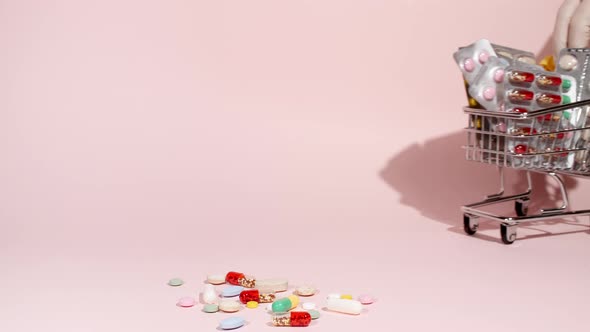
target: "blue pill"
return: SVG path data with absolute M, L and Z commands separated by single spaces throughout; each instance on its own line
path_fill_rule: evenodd
M 233 297 L 237 296 L 242 292 L 244 288 L 241 286 L 228 286 L 222 290 L 222 296 L 225 297 Z
M 231 317 L 225 319 L 221 321 L 219 327 L 224 330 L 236 329 L 243 326 L 245 322 L 244 318 L 240 317 Z

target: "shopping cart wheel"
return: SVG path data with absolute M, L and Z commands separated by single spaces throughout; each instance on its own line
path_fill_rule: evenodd
M 526 216 L 528 212 L 528 207 L 530 199 L 527 197 L 523 198 L 522 198 L 515 201 L 515 211 L 518 217 Z
M 463 225 L 464 223 L 464 231 L 469 235 L 473 235 L 476 233 L 478 226 L 477 217 L 468 214 L 464 214 Z
M 504 244 L 511 244 L 515 241 L 517 236 L 516 229 L 516 225 L 512 225 L 502 224 L 500 225 L 501 229 L 501 237 Z

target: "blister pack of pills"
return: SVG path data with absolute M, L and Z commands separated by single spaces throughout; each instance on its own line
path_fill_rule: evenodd
M 490 42 L 486 39 L 481 39 L 468 46 L 460 48 L 453 56 L 463 75 L 468 84 L 471 85 L 482 67 L 488 60 L 491 56 L 495 56 L 495 52 Z
M 566 48 L 561 51 L 559 57 L 556 71 L 560 74 L 570 76 L 575 78 L 574 84 L 576 89 L 573 101 L 580 101 L 590 99 L 590 48 Z M 589 114 L 587 107 L 572 110 L 570 119 L 570 123 L 577 127 L 581 127 L 588 123 L 586 118 Z
M 539 133 L 540 127 L 534 120 L 530 120 L 526 121 L 509 121 L 510 127 L 506 132 L 511 135 L 506 141 L 506 150 L 516 155 L 537 153 L 539 136 L 529 136 L 532 135 L 536 135 Z M 511 158 L 511 163 L 513 167 L 520 167 L 538 162 L 538 156 L 517 156 Z
M 503 92 L 504 106 L 504 110 L 509 112 L 513 111 L 521 113 L 523 109 L 528 112 L 564 104 L 571 103 L 576 97 L 576 81 L 573 77 L 550 72 L 530 67 L 516 66 L 510 66 L 506 68 L 505 77 L 505 91 Z
M 511 64 L 515 64 L 522 63 L 530 65 L 536 65 L 535 54 L 532 52 L 520 50 L 504 46 L 495 44 L 491 44 L 495 52 L 496 56 L 503 59 L 507 61 Z
M 574 169 L 574 165 L 584 165 L 586 169 L 590 168 L 590 154 L 577 149 L 590 149 L 590 130 L 585 129 L 590 123 L 590 106 L 576 107 L 535 116 L 529 113 L 538 112 L 553 107 L 590 99 L 590 48 L 578 49 L 569 48 L 562 50 L 557 61 L 552 57 L 547 57 L 537 65 L 534 53 L 491 43 L 485 39 L 481 39 L 468 46 L 460 48 L 453 56 L 462 73 L 470 108 L 480 108 L 490 112 L 490 115 L 473 116 L 470 126 L 480 132 L 474 135 L 484 161 L 489 157 L 488 162 L 502 162 L 506 159 L 511 166 L 545 169 Z M 493 112 L 512 113 L 525 113 L 529 115 L 517 118 L 507 115 L 494 116 Z M 495 151 L 505 151 L 504 155 Z
M 465 92 L 466 94 L 469 107 L 476 109 L 483 109 L 483 108 L 478 102 L 475 98 L 473 98 L 469 92 L 470 84 L 464 79 L 465 88 Z
M 561 50 L 558 60 L 558 64 L 556 70 L 557 73 L 571 76 L 577 78 L 577 94 L 575 100 L 577 101 L 590 99 L 590 48 L 566 48 Z
M 487 110 L 494 111 L 499 111 L 504 101 L 503 97 L 505 69 L 509 66 L 509 62 L 507 60 L 493 56 L 489 58 L 485 65 L 481 69 L 479 73 L 472 84 L 469 89 L 469 94 L 482 106 Z
M 557 73 L 566 74 L 575 77 L 577 80 L 576 84 L 577 90 L 575 101 L 590 100 L 590 48 L 566 48 L 561 50 L 558 59 L 556 69 Z M 588 119 L 590 115 L 590 107 L 586 106 L 572 110 L 570 122 L 577 128 L 582 128 L 590 123 Z M 586 130 L 581 135 L 580 140 L 576 147 L 588 147 L 590 140 L 590 130 Z M 579 152 L 576 157 L 576 162 L 585 162 L 585 154 Z
M 505 77 L 504 108 L 506 112 L 529 112 L 572 102 L 576 97 L 577 85 L 574 77 L 540 69 L 536 66 L 520 65 L 506 67 Z M 509 131 L 517 131 L 517 134 L 529 135 L 548 133 L 543 135 L 521 139 L 512 139 L 508 141 L 508 149 L 514 153 L 549 153 L 545 155 L 532 157 L 523 160 L 526 164 L 531 163 L 533 167 L 567 168 L 573 165 L 573 153 L 564 158 L 563 154 L 554 153 L 571 147 L 577 137 L 563 133 L 549 134 L 574 128 L 574 124 L 571 120 L 575 115 L 576 110 L 567 110 L 562 112 L 546 114 L 532 119 L 526 120 L 509 121 L 507 126 Z
M 514 160 L 520 161 L 524 161 L 524 165 L 532 166 L 536 168 L 571 168 L 575 161 L 574 157 L 575 153 L 559 153 L 557 152 L 574 149 L 579 141 L 579 132 L 570 130 L 575 129 L 570 123 L 567 116 L 563 116 L 558 113 L 550 113 L 527 119 L 509 120 L 508 125 L 507 133 L 511 135 L 506 141 L 507 147 L 507 151 L 517 154 L 538 153 L 545 153 L 541 155 L 515 158 Z

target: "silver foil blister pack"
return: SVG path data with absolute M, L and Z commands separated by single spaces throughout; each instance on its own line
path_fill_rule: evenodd
M 521 50 L 516 49 L 492 43 L 492 47 L 497 57 L 504 59 L 511 64 L 524 63 L 530 65 L 536 65 L 535 54 L 532 52 Z
M 560 51 L 555 70 L 559 73 L 573 76 L 576 80 L 577 88 L 576 101 L 590 100 L 590 48 L 565 48 Z M 588 116 L 590 116 L 590 106 L 584 106 L 572 110 L 572 115 L 571 122 L 577 128 L 583 128 L 589 124 Z M 583 130 L 576 145 L 577 148 L 590 148 L 590 130 Z M 587 153 L 576 153 L 576 163 L 590 163 L 587 159 Z

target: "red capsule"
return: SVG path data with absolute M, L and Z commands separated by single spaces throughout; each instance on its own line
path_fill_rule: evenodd
M 556 154 L 560 157 L 567 157 L 568 155 L 567 151 L 566 153 L 564 153 Z M 561 151 L 563 150 L 559 147 L 555 147 L 554 150 L 555 151 Z
M 233 272 L 228 272 L 226 276 L 226 282 L 232 285 L 240 285 L 240 280 L 245 278 L 245 277 L 243 273 L 235 272 L 231 271 Z
M 518 89 L 514 89 L 516 90 L 511 90 L 508 94 L 508 98 L 513 102 L 531 101 L 534 97 L 534 93 L 530 91 L 526 90 Z
M 256 280 L 255 278 L 251 276 L 247 276 L 242 273 L 238 272 L 235 272 L 231 271 L 233 272 L 228 272 L 226 276 L 226 282 L 233 285 L 238 285 L 247 288 L 254 288 L 255 286 Z
M 527 152 L 527 146 L 525 145 L 519 144 L 514 147 L 514 152 L 517 154 L 523 154 Z
M 524 108 L 514 108 L 513 111 L 520 113 L 528 113 L 528 110 Z
M 539 121 L 551 121 L 553 117 L 552 116 L 551 114 L 544 114 L 546 115 L 538 116 L 537 119 Z
M 258 290 L 256 289 L 253 289 L 249 290 L 245 290 L 240 293 L 239 297 L 241 302 L 245 304 L 246 303 L 251 301 L 260 302 L 260 295 Z
M 522 132 L 526 135 L 537 134 L 537 130 L 533 128 L 528 127 L 525 127 L 521 128 Z
M 508 76 L 511 83 L 530 83 L 534 81 L 535 77 L 533 73 L 517 71 L 511 71 Z
M 311 321 L 311 316 L 309 312 L 301 311 L 297 312 L 291 312 L 290 315 L 291 327 L 305 327 L 310 325 Z
M 560 77 L 554 76 L 540 75 L 537 79 L 537 84 L 541 86 L 546 86 L 557 87 L 561 86 L 562 82 L 562 80 Z
M 276 298 L 275 293 L 269 290 L 264 290 L 252 289 L 250 290 L 245 290 L 240 293 L 239 297 L 241 302 L 245 304 L 251 301 L 262 303 L 273 303 Z
M 553 134 L 555 133 L 550 133 L 547 137 L 551 139 L 563 139 L 565 136 L 565 134 L 561 132 L 562 133 Z
M 563 98 L 559 95 L 546 93 L 542 93 L 538 98 L 537 96 L 537 102 L 541 105 L 546 106 L 553 105 L 557 105 L 561 104 Z

